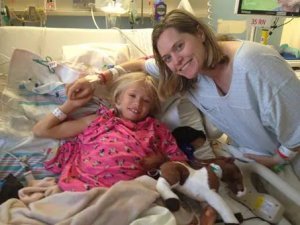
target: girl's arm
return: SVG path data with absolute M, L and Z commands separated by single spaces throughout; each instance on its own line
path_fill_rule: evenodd
M 118 73 L 118 75 L 129 72 L 145 71 L 145 59 L 137 59 L 135 60 L 129 61 L 121 64 L 117 66 L 113 69 L 104 71 L 99 76 L 97 75 L 89 75 L 88 77 L 84 77 L 80 78 L 73 83 L 69 85 L 66 86 L 66 91 L 68 98 L 73 99 L 79 99 L 84 98 L 88 96 L 92 96 L 95 88 L 97 86 L 94 84 L 104 84 L 109 82 L 113 79 L 114 75 L 113 72 Z
M 48 138 L 63 139 L 76 136 L 81 132 L 97 117 L 96 114 L 91 115 L 87 116 L 74 120 L 67 121 L 63 121 L 56 117 L 53 113 L 49 113 L 49 114 L 35 124 L 33 128 L 33 132 L 35 136 Z M 58 108 L 65 114 L 68 115 L 76 109 L 85 104 L 89 99 L 82 100 L 78 100 L 72 101 L 73 100 L 68 100 L 62 105 Z

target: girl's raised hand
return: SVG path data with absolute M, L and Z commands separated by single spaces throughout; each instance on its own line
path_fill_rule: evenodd
M 73 83 L 69 84 L 66 85 L 66 94 L 69 100 L 76 100 L 90 98 L 90 100 L 93 95 L 94 90 L 92 85 L 88 80 L 83 77 L 81 78 L 80 78 Z
M 70 107 L 71 105 L 71 108 L 76 109 L 81 107 L 85 105 L 92 99 L 93 95 L 87 95 L 79 98 L 71 99 L 68 98 L 66 102 Z

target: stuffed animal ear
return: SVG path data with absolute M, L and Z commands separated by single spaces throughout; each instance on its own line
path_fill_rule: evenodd
M 167 180 L 171 186 L 179 182 L 180 185 L 183 185 L 189 175 L 189 172 L 187 168 L 181 164 L 174 162 L 165 162 L 160 168 L 161 172 L 161 176 Z
M 229 163 L 233 163 L 235 160 L 235 158 L 231 157 L 224 157 L 225 162 Z
M 233 163 L 235 159 L 232 157 L 219 156 L 214 159 L 212 159 L 212 163 L 215 159 L 215 162 L 217 160 L 221 160 L 225 162 L 226 163 Z
M 201 130 L 197 130 L 191 127 L 187 126 L 181 126 L 183 127 L 178 127 L 173 130 L 172 133 L 172 134 L 176 140 L 177 144 L 180 145 L 184 143 L 186 144 L 192 142 L 198 138 L 202 138 L 202 139 L 206 140 L 206 136 L 204 132 Z

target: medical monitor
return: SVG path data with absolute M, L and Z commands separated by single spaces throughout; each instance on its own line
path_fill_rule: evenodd
M 265 15 L 280 16 L 284 16 L 291 17 L 300 16 L 300 1 L 297 2 L 299 3 L 292 3 L 297 1 L 293 0 L 236 0 L 235 11 L 235 13 L 239 14 L 256 15 Z

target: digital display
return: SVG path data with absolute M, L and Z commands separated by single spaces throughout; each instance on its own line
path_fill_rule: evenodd
M 265 15 L 286 16 L 300 16 L 300 0 L 297 4 L 297 1 L 291 0 L 236 0 L 236 8 L 235 12 L 238 14 L 250 14 Z

